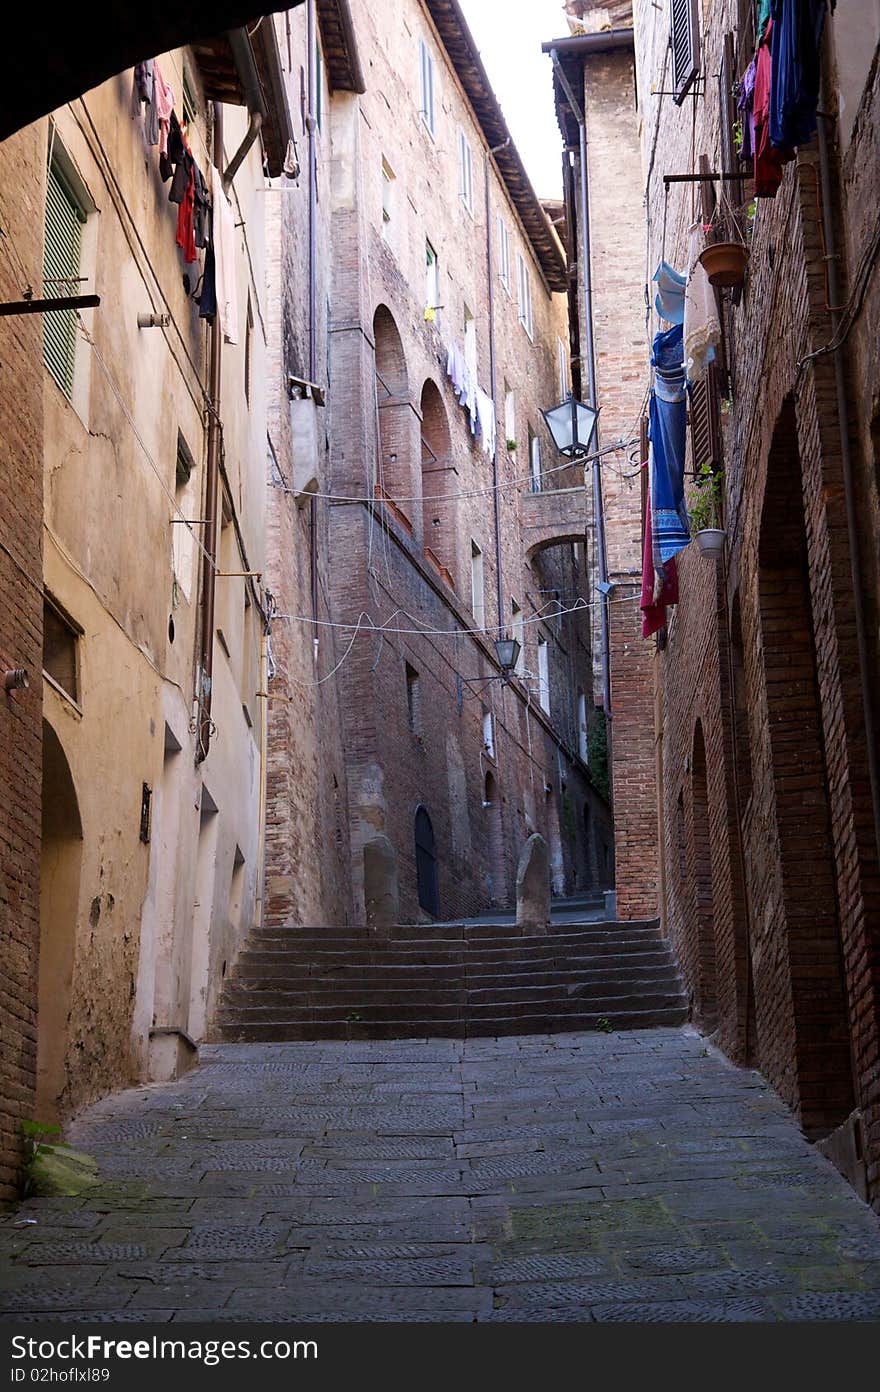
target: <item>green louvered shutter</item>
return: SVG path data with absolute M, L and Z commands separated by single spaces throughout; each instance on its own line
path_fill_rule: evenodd
M 81 233 L 85 215 L 54 164 L 48 171 L 46 207 L 44 261 L 44 294 L 49 297 L 78 293 L 79 287 L 75 282 L 80 272 Z M 47 366 L 66 395 L 72 398 L 77 331 L 76 310 L 49 311 L 44 314 L 44 358 Z

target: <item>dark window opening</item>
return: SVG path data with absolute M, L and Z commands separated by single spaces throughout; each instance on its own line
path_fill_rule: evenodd
M 79 699 L 76 646 L 78 637 L 82 630 L 50 598 L 45 598 L 43 614 L 43 654 L 42 661 L 43 671 L 75 702 Z

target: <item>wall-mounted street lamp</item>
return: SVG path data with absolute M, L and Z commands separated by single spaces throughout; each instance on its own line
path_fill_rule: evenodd
M 501 671 L 491 676 L 467 678 L 457 675 L 458 714 L 462 712 L 465 686 L 481 683 L 480 689 L 473 694 L 481 696 L 483 689 L 493 682 L 499 681 L 504 685 L 508 684 L 518 662 L 521 650 L 521 643 L 515 638 L 497 638 L 494 643 L 496 658 Z
M 588 451 L 598 421 L 599 409 L 585 405 L 569 393 L 568 398 L 550 410 L 542 412 L 557 449 L 561 454 L 572 459 Z

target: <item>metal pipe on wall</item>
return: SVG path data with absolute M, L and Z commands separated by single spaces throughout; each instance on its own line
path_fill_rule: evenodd
M 499 636 L 507 632 L 505 616 L 501 535 L 498 456 L 499 452 L 497 421 L 498 412 L 495 334 L 495 305 L 492 254 L 490 179 L 492 157 L 510 144 L 510 136 L 504 142 L 486 151 L 484 162 L 486 231 L 486 246 L 488 290 L 490 380 L 490 392 L 496 416 L 496 435 L 492 463 L 497 596 Z
M 838 417 L 855 625 L 869 778 L 874 823 L 875 847 L 880 867 L 880 769 L 878 765 L 878 736 L 872 699 L 858 527 L 858 514 L 850 444 L 849 412 L 841 346 L 833 351 L 837 413 Z M 823 102 L 823 110 L 818 113 L 818 142 L 822 207 L 832 338 L 836 337 L 840 325 L 839 294 L 836 245 L 833 215 L 831 169 L 827 126 L 836 119 L 828 113 L 828 102 Z
M 308 135 L 309 186 L 309 381 L 317 381 L 316 302 L 316 224 L 317 210 L 316 87 L 317 76 L 316 67 L 317 23 L 315 0 L 308 0 L 307 23 L 308 62 L 306 127 Z M 318 619 L 318 581 L 317 504 L 313 497 L 310 501 L 310 584 L 312 617 Z M 317 662 L 318 639 L 315 627 L 313 639 L 313 653 Z

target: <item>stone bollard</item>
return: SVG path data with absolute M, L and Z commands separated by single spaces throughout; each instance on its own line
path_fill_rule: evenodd
M 544 935 L 548 932 L 551 895 L 548 845 L 540 834 L 535 833 L 527 840 L 519 861 L 516 882 L 516 923 L 524 935 Z
M 399 922 L 399 893 L 396 855 L 392 844 L 386 836 L 379 836 L 364 844 L 364 890 L 367 926 L 369 932 L 386 937 L 390 935 L 390 930 Z

